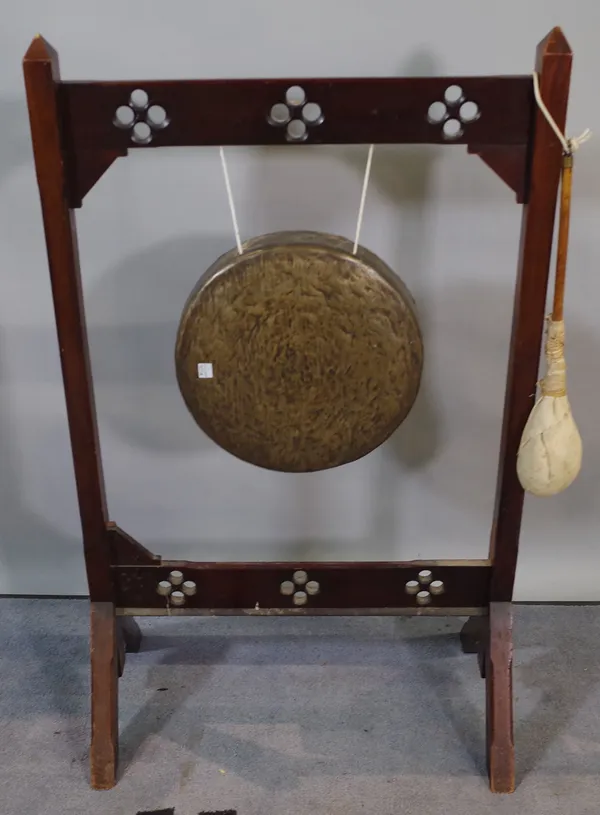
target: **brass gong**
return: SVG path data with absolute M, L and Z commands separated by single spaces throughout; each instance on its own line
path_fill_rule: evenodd
M 200 279 L 184 306 L 176 342 L 176 375 L 183 399 L 196 423 L 215 443 L 242 460 L 270 470 L 299 472 L 323 470 L 357 460 L 383 443 L 408 415 L 419 390 L 423 361 L 423 343 L 412 297 L 404 284 L 381 259 L 362 247 L 353 255 L 353 244 L 345 238 L 314 232 L 279 232 L 248 240 L 241 254 L 234 249 L 217 260 Z

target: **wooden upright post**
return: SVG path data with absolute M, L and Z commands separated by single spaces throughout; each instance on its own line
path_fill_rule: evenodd
M 515 295 L 495 508 L 490 547 L 490 558 L 493 564 L 490 594 L 489 632 L 486 638 L 487 750 L 490 787 L 493 792 L 511 792 L 515 789 L 512 678 L 512 619 L 511 606 L 517 561 L 524 493 L 517 476 L 516 461 L 522 432 L 534 402 L 542 340 L 556 206 L 562 159 L 562 146 L 533 99 L 535 120 L 529 158 L 528 196 L 523 212 L 519 258 Z M 539 76 L 541 96 L 560 129 L 565 129 L 572 59 L 572 51 L 561 30 L 556 28 L 538 45 L 535 68 Z
M 529 193 L 523 211 L 520 246 L 506 387 L 495 510 L 492 532 L 490 557 L 494 562 L 491 589 L 491 601 L 512 601 L 524 496 L 516 471 L 517 452 L 524 427 L 534 402 L 543 334 L 546 298 L 553 239 L 553 232 L 562 159 L 562 146 L 533 99 L 535 111 L 534 131 L 529 160 Z M 565 129 L 572 60 L 571 49 L 561 30 L 556 28 L 538 45 L 535 68 L 539 75 L 540 89 L 543 100 L 561 130 Z
M 59 65 L 56 51 L 38 35 L 32 42 L 24 58 L 23 66 L 37 179 L 40 194 L 70 433 L 91 605 L 92 732 L 91 755 L 92 786 L 99 788 L 113 787 L 115 780 L 117 731 L 116 664 L 116 623 L 107 528 L 107 515 L 83 302 L 74 215 L 68 205 L 68 152 L 63 141 L 59 92 Z

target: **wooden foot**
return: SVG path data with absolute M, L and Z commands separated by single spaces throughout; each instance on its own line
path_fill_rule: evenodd
M 512 793 L 515 788 L 515 770 L 513 720 L 512 675 L 513 648 L 512 643 L 512 611 L 510 602 L 492 602 L 490 606 L 489 627 L 489 645 L 486 658 L 487 738 L 487 756 L 490 790 L 495 793 Z
M 111 789 L 116 782 L 118 747 L 118 669 L 117 628 L 114 604 L 107 602 L 92 602 L 91 607 L 91 749 L 90 754 L 91 786 L 95 789 Z
M 142 639 L 142 633 L 135 619 L 131 617 L 117 617 L 117 639 L 118 661 L 118 676 L 121 677 L 124 671 L 126 660 L 126 653 L 136 653 L 140 650 Z

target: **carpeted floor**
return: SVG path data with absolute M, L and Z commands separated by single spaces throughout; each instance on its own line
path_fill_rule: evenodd
M 203 811 L 236 810 L 238 815 L 394 815 L 398 813 L 599 815 L 600 804 L 600 607 L 516 607 L 515 706 L 518 789 L 511 797 L 489 794 L 484 769 L 484 684 L 478 675 L 475 657 L 461 654 L 457 636 L 462 620 L 367 618 L 306 619 L 228 618 L 142 619 L 143 652 L 129 656 L 120 688 L 121 778 L 115 790 L 96 792 L 88 787 L 88 603 L 84 600 L 4 600 L 0 600 L 0 815 L 128 815 L 173 807 L 176 815 L 195 815 Z

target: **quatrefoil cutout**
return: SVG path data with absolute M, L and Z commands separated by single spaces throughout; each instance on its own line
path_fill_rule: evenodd
M 196 595 L 197 587 L 194 581 L 185 580 L 182 571 L 174 570 L 170 572 L 168 580 L 163 580 L 158 583 L 157 588 L 157 592 L 166 598 L 168 605 L 177 606 L 183 606 L 186 601 L 186 597 Z
M 114 126 L 120 129 L 129 131 L 131 140 L 139 146 L 146 146 L 153 140 L 155 133 L 166 128 L 170 124 L 170 120 L 165 109 L 161 105 L 150 103 L 148 94 L 143 89 L 136 89 L 131 93 L 128 103 L 117 108 L 113 120 Z
M 480 109 L 476 102 L 467 99 L 462 88 L 457 85 L 451 85 L 445 90 L 443 101 L 435 101 L 428 108 L 427 119 L 430 124 L 441 126 L 443 138 L 448 141 L 455 140 L 462 137 L 465 131 L 465 127 L 480 117 Z
M 309 580 L 307 572 L 303 570 L 298 570 L 293 573 L 292 580 L 283 581 L 280 586 L 280 591 L 283 596 L 293 596 L 293 605 L 300 606 L 306 605 L 309 596 L 317 595 L 320 591 L 320 586 L 318 582 L 313 580 Z
M 418 605 L 430 605 L 435 595 L 440 595 L 444 593 L 445 589 L 443 581 L 433 579 L 433 573 L 428 569 L 424 569 L 419 572 L 417 576 L 417 580 L 410 580 L 405 585 L 405 592 L 410 595 L 414 595 Z
M 308 138 L 308 130 L 322 124 L 324 117 L 320 105 L 314 102 L 308 101 L 304 89 L 299 86 L 292 86 L 286 91 L 285 101 L 274 104 L 271 108 L 268 117 L 268 123 L 274 127 L 285 128 L 285 137 L 288 142 L 302 142 Z

